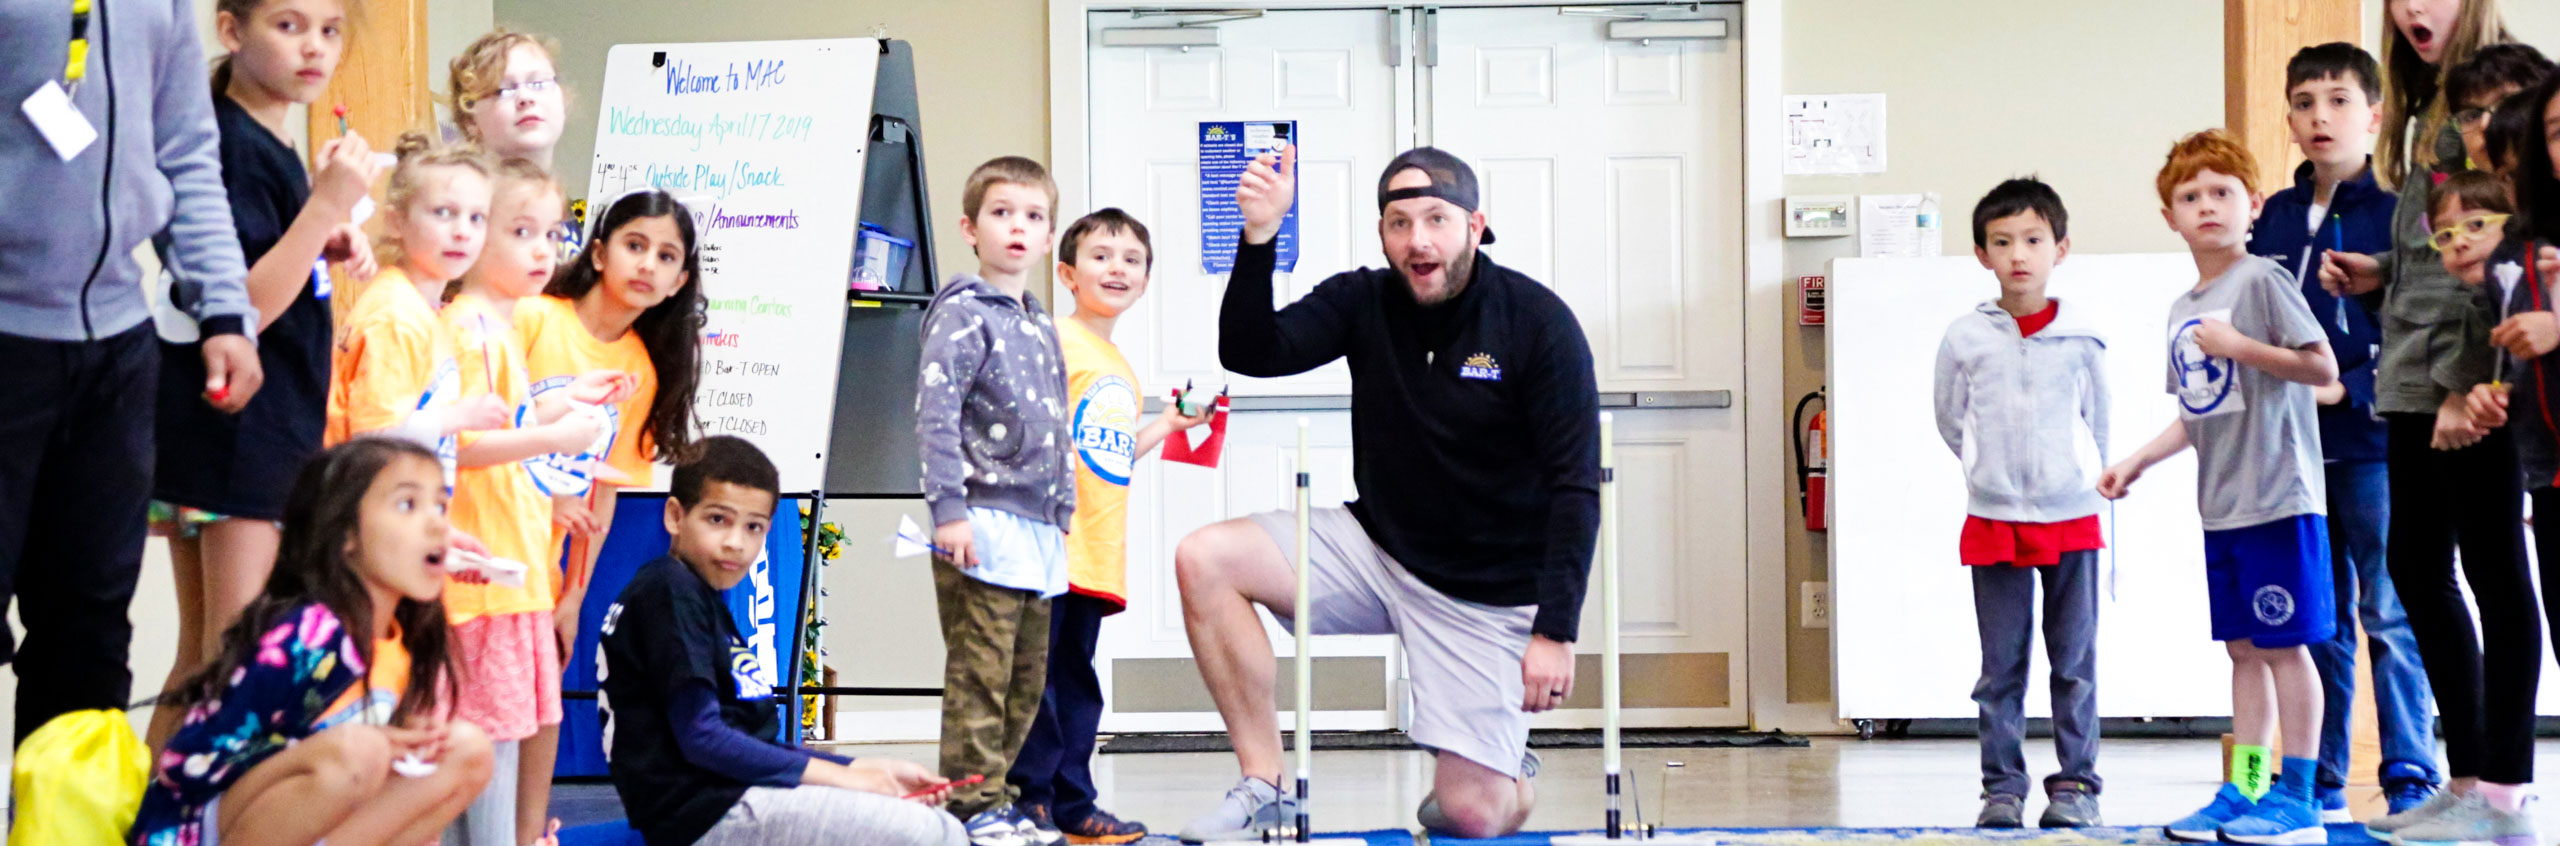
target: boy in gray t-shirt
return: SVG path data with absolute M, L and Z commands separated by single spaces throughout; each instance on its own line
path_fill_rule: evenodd
M 2331 639 L 2335 626 L 2314 387 L 2336 380 L 2336 361 L 2295 280 L 2276 263 L 2246 254 L 2247 230 L 2263 202 L 2252 181 L 2259 169 L 2245 147 L 2221 130 L 2208 130 L 2179 141 L 2157 181 L 2168 222 L 2188 243 L 2202 280 L 2170 308 L 2167 388 L 2177 398 L 2180 417 L 2156 438 L 2100 476 L 2099 491 L 2119 499 L 2146 468 L 2193 445 L 2198 455 L 2198 504 L 2203 525 L 2213 638 L 2225 642 L 2234 664 L 2234 748 L 2230 780 L 2200 812 L 2166 826 L 2171 840 L 2277 846 L 2328 842 L 2313 794 L 2323 705 L 2321 682 L 2306 645 Z M 2270 757 L 2280 727 L 2286 758 L 2270 784 Z

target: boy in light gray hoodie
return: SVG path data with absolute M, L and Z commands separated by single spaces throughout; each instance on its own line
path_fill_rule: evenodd
M 1960 559 L 1971 571 L 1983 658 L 1973 698 L 1978 704 L 1985 805 L 1976 824 L 1988 828 L 2021 828 L 2027 782 L 2023 752 L 2025 692 L 2036 613 L 2036 581 L 2044 581 L 2044 628 L 2052 678 L 2054 735 L 2062 771 L 2044 781 L 2049 801 L 2038 825 L 2049 829 L 2101 825 L 2094 763 L 2098 738 L 2094 675 L 2099 583 L 2097 552 L 2105 544 L 2097 513 L 2105 503 L 2092 486 L 2106 453 L 2108 398 L 2104 377 L 2104 340 L 2085 324 L 2087 316 L 2045 296 L 2048 276 L 2068 254 L 2067 213 L 2053 189 L 2031 177 L 2003 182 L 1976 205 L 1972 227 L 1977 259 L 1999 279 L 2001 295 L 1950 324 L 1938 354 L 1935 373 L 1936 421 L 1943 438 L 1962 461 L 1968 488 L 1967 518 L 1959 540 Z
M 917 431 L 922 461 L 922 489 L 934 523 L 935 582 L 946 655 L 940 758 L 941 775 L 955 781 L 978 775 L 984 781 L 953 789 L 948 807 L 963 820 L 973 846 L 1055 846 L 1064 839 L 1013 807 L 1020 792 L 1005 777 L 1028 737 L 1043 697 L 1051 632 L 1050 599 L 1067 591 L 1068 575 L 1063 533 L 1075 506 L 1066 409 L 1067 375 L 1052 317 L 1025 289 L 1049 252 L 1056 188 L 1040 164 L 1010 155 L 979 166 L 965 184 L 961 231 L 980 259 L 980 274 L 957 274 L 937 293 L 926 316 L 918 386 Z

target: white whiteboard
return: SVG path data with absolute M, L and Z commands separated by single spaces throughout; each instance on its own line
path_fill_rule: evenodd
M 834 402 L 848 281 L 857 228 L 879 44 L 874 38 L 795 41 L 616 45 L 608 53 L 588 194 L 589 219 L 600 219 L 611 202 L 629 191 L 657 187 L 685 202 L 694 219 L 708 313 L 696 410 L 706 434 L 746 437 L 775 460 L 784 491 L 816 490 L 822 482 Z
M 1948 323 L 1998 295 L 1997 280 L 1970 255 L 1930 259 L 1842 259 L 1834 262 L 1828 290 L 1831 572 L 1837 701 L 1843 718 L 1971 718 L 1977 713 L 1969 696 L 1979 673 L 1980 652 L 1969 575 L 1955 554 L 1967 498 L 1959 465 L 1935 429 L 1933 390 L 1936 352 Z M 2229 659 L 2210 634 L 2192 451 L 2155 465 L 2115 507 L 2103 564 L 2116 563 L 2115 592 L 2100 606 L 2098 709 L 2103 717 L 2229 715 Z M 2110 459 L 2129 454 L 2174 420 L 2174 404 L 2164 389 L 2167 311 L 2172 300 L 2196 282 L 2192 257 L 2182 254 L 2074 255 L 2055 270 L 2049 293 L 2105 333 L 2111 398 Z M 2050 714 L 2040 634 L 2026 703 L 2031 717 Z

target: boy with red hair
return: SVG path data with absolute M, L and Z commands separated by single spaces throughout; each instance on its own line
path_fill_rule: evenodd
M 2332 638 L 2336 624 L 2325 516 L 2325 480 L 2313 388 L 2334 382 L 2338 371 L 2325 334 L 2293 277 L 2276 262 L 2247 254 L 2247 236 L 2264 199 L 2253 182 L 2258 169 L 2249 151 L 2227 132 L 2211 129 L 2180 140 L 2157 178 L 2165 220 L 2186 240 L 2199 271 L 2199 283 L 2170 307 L 2167 389 L 2179 399 L 2179 417 L 2151 442 L 2100 475 L 2099 491 L 2119 499 L 2146 468 L 2193 445 L 2198 457 L 2198 503 L 2203 525 L 2213 638 L 2225 642 L 2233 664 L 2235 748 L 2230 779 L 2206 808 L 2166 827 L 2172 840 L 2275 846 L 2304 846 L 2328 842 L 2313 795 L 2323 707 L 2321 682 L 2307 646 Z M 2268 764 L 2279 727 L 2287 756 L 2273 779 Z

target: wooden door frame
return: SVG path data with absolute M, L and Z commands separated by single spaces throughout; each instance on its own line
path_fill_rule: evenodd
M 1788 702 L 1786 687 L 1790 596 L 1784 550 L 1791 512 L 1785 454 L 1789 444 L 1783 344 L 1793 333 L 1780 224 L 1783 189 L 1781 85 L 1783 36 L 1783 0 L 1739 0 L 1743 54 L 1743 219 L 1744 380 L 1739 392 L 1744 422 L 1746 637 L 1745 709 L 1753 729 L 1827 733 L 1844 731 L 1831 702 Z M 1088 13 L 1137 6 L 1127 0 L 1048 0 L 1050 170 L 1060 189 L 1060 208 L 1075 209 L 1088 205 Z M 1343 0 L 1199 0 L 1186 9 L 1341 9 Z M 1488 0 L 1433 3 L 1439 7 L 1560 5 L 1554 0 Z M 1381 9 L 1418 8 L 1418 3 L 1354 2 Z
M 308 129 L 314 148 L 340 133 L 333 107 L 339 103 L 348 106 L 347 125 L 379 150 L 388 152 L 401 132 L 412 130 L 435 131 L 435 113 L 431 94 L 427 50 L 427 13 L 425 0 L 357 0 L 356 24 L 350 28 L 344 56 L 325 93 L 309 108 Z
M 401 132 L 415 129 L 436 133 L 434 105 L 429 89 L 426 0 L 356 0 L 350 7 L 353 24 L 349 29 L 345 53 L 325 92 L 308 107 L 306 158 L 315 158 L 321 144 L 341 135 L 334 107 L 343 103 L 347 108 L 346 128 L 364 138 L 378 154 L 391 152 Z M 361 287 L 341 269 L 333 268 L 332 309 L 340 318 L 356 299 Z M 388 169 L 371 190 L 377 204 L 382 203 L 388 182 Z M 381 223 L 368 225 L 378 243 Z

